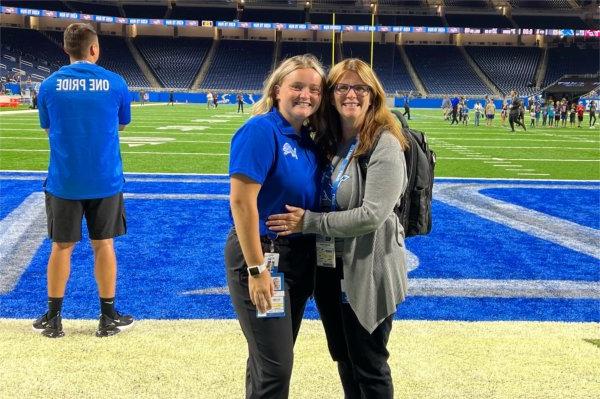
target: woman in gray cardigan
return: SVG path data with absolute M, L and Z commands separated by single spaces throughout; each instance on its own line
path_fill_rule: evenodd
M 294 233 L 317 234 L 317 266 L 315 298 L 324 326 L 331 356 L 337 363 L 346 398 L 393 398 L 393 386 L 388 361 L 389 353 L 386 347 L 397 305 L 404 300 L 407 290 L 407 275 L 403 229 L 393 209 L 398 205 L 407 183 L 406 168 L 403 150 L 407 144 L 400 127 L 386 106 L 383 87 L 368 65 L 359 59 L 346 59 L 333 67 L 328 76 L 329 109 L 326 129 L 321 129 L 316 141 L 327 162 L 322 182 L 321 205 L 322 212 L 315 212 L 287 206 L 288 213 L 272 215 L 267 223 L 271 230 L 283 236 Z M 358 158 L 370 154 L 366 177 L 361 173 Z

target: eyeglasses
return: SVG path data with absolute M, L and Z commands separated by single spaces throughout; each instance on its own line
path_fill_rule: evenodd
M 355 94 L 358 96 L 363 96 L 371 92 L 370 86 L 364 84 L 352 85 L 339 83 L 334 86 L 334 90 L 337 94 L 342 95 L 347 95 L 350 90 L 354 90 Z

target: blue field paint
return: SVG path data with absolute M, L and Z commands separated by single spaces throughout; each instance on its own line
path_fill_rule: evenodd
M 180 175 L 127 175 L 125 188 L 128 234 L 115 240 L 119 266 L 117 307 L 140 318 L 166 319 L 185 318 L 235 318 L 228 294 L 190 295 L 185 292 L 226 287 L 223 248 L 230 225 L 226 195 L 229 187 L 225 176 Z M 554 280 L 600 282 L 599 260 L 595 258 L 482 218 L 439 201 L 434 201 L 434 228 L 431 236 L 407 239 L 407 246 L 419 259 L 420 266 L 409 274 L 410 278 Z M 426 320 L 469 320 L 600 321 L 600 301 L 595 299 L 458 297 L 450 296 L 410 296 L 399 308 L 396 318 Z M 593 227 L 600 216 L 600 210 L 590 205 L 590 195 L 598 195 L 598 190 L 575 190 L 576 182 L 565 183 L 565 190 L 538 188 L 540 184 L 559 186 L 560 182 L 519 182 L 495 180 L 503 184 L 514 184 L 515 188 L 483 190 L 486 195 Z M 47 239 L 37 250 L 30 264 L 24 266 L 22 275 L 13 291 L 0 296 L 0 317 L 33 318 L 46 309 L 46 263 L 51 247 Z M 72 271 L 64 304 L 64 315 L 68 318 L 97 318 L 99 308 L 93 273 L 93 258 L 84 227 L 84 240 L 77 246 L 73 255 Z M 0 173 L 0 213 L 2 220 L 31 193 L 42 191 L 43 173 Z M 312 301 L 306 311 L 306 318 L 319 317 Z M 216 199 L 190 198 L 189 194 L 221 195 Z M 556 212 L 557 208 L 571 210 L 569 214 Z M 471 178 L 459 182 L 478 182 Z
M 408 248 L 419 257 L 420 266 L 408 275 L 413 278 L 444 278 L 515 279 L 572 280 L 597 281 L 599 276 L 598 260 L 591 257 L 515 230 L 501 224 L 484 219 L 434 200 L 432 218 L 434 222 L 431 235 L 414 237 L 406 240 Z
M 481 193 L 494 198 L 568 220 L 579 224 L 597 229 L 600 229 L 600 219 L 598 216 L 598 210 L 600 207 L 600 190 L 578 190 L 532 189 L 514 188 L 512 189 L 486 189 L 481 191 Z

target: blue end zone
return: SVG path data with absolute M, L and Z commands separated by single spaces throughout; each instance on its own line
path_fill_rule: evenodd
M 168 319 L 187 318 L 235 318 L 228 294 L 195 293 L 199 290 L 219 289 L 226 286 L 223 255 L 224 242 L 230 226 L 226 197 L 192 197 L 198 194 L 221 196 L 229 193 L 227 176 L 128 175 L 125 190 L 129 234 L 115 240 L 119 267 L 117 298 L 119 308 L 140 318 Z M 563 280 L 574 282 L 600 282 L 600 271 L 598 259 L 459 209 L 439 201 L 434 201 L 435 226 L 431 236 L 407 239 L 407 246 L 419 259 L 419 266 L 408 275 L 413 279 Z M 411 296 L 399 307 L 396 317 L 402 319 L 435 320 L 469 320 L 600 321 L 600 299 L 463 297 L 449 296 Z M 483 194 L 597 229 L 600 211 L 590 199 L 597 198 L 599 190 L 527 188 L 528 183 L 499 180 L 502 184 L 515 184 L 515 188 L 482 190 Z M 51 244 L 46 239 L 36 251 L 13 290 L 0 296 L 0 317 L 34 318 L 45 310 L 46 294 L 46 266 Z M 74 250 L 71 275 L 64 304 L 64 315 L 68 318 L 97 318 L 99 308 L 93 273 L 93 255 L 85 238 Z M 42 174 L 2 172 L 0 176 L 0 218 L 4 219 L 32 193 L 42 191 Z M 314 304 L 309 302 L 306 313 L 307 318 L 318 318 Z M 0 240 L 8 239 L 4 231 L 0 231 Z M 562 182 L 547 182 L 558 186 Z M 570 181 L 568 187 L 578 184 Z

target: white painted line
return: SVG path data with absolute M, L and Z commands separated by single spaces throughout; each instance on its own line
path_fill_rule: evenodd
M 498 298 L 540 298 L 583 299 L 600 299 L 600 282 L 553 280 L 503 280 L 481 279 L 445 279 L 409 278 L 408 283 L 409 287 L 408 296 L 460 297 L 481 298 L 489 297 Z M 180 295 L 225 295 L 229 294 L 228 286 L 221 286 L 181 292 Z
M 34 256 L 37 250 L 47 236 L 44 200 L 44 194 L 40 192 L 34 192 L 27 197 L 17 208 L 0 221 L 0 294 L 5 294 L 12 291 Z
M 578 252 L 600 259 L 600 248 L 598 244 L 600 240 L 600 230 L 578 224 L 574 222 L 493 198 L 481 194 L 481 190 L 492 188 L 514 188 L 514 185 L 494 183 L 483 184 L 471 183 L 438 183 L 433 186 L 433 197 L 437 200 L 459 208 L 496 223 L 500 223 L 511 228 L 541 239 L 552 242 Z M 570 187 L 566 185 L 529 185 L 528 188 L 556 189 L 561 190 Z M 598 190 L 597 186 L 581 186 L 573 188 Z
M 164 152 L 142 151 L 121 151 L 121 154 L 132 154 L 155 155 L 189 155 L 214 156 L 229 156 L 229 153 L 214 153 L 192 152 Z M 4 149 L 0 148 L 0 151 L 7 152 L 49 152 L 49 149 Z
M 535 176 L 549 176 L 549 174 L 541 173 L 517 173 L 518 175 L 522 175 L 526 176 L 524 175 Z
M 505 160 L 512 161 L 533 161 L 538 162 L 536 161 L 545 162 L 600 162 L 600 159 L 541 159 L 519 158 L 508 158 Z M 437 157 L 438 161 L 441 160 L 461 160 L 486 159 L 490 158 L 476 158 L 454 157 Z

